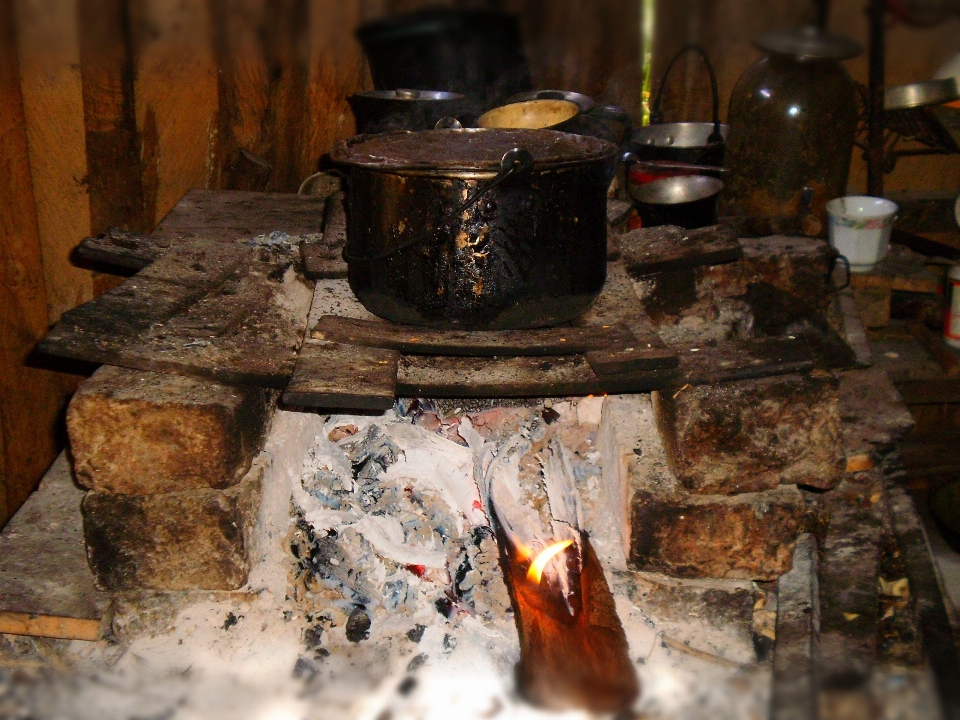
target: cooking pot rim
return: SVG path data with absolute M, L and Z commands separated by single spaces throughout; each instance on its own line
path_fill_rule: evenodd
M 511 140 L 503 146 L 524 147 L 534 154 L 534 171 L 583 166 L 587 164 L 612 162 L 620 154 L 617 146 L 605 140 L 545 129 L 462 128 L 419 131 L 397 131 L 373 135 L 360 135 L 338 142 L 331 152 L 331 159 L 340 164 L 372 171 L 408 174 L 463 177 L 468 176 L 485 177 L 499 172 L 501 156 L 494 153 L 484 160 L 456 158 L 454 145 L 450 150 L 450 157 L 439 161 L 413 157 L 390 157 L 363 152 L 360 148 L 367 141 L 389 141 L 391 137 L 410 136 L 427 136 L 438 140 L 443 132 L 448 137 L 478 137 L 482 134 L 502 134 Z M 565 146 L 569 152 L 558 156 L 537 157 L 536 141 L 541 143 Z M 572 148 L 581 149 L 581 154 L 574 155 Z
M 636 145 L 663 148 L 687 148 L 710 147 L 707 139 L 714 129 L 714 124 L 710 122 L 672 122 L 651 124 L 644 127 L 635 129 L 631 135 L 630 142 Z M 655 141 L 660 137 L 667 135 L 680 138 L 679 142 L 666 143 Z M 720 131 L 726 143 L 730 127 L 724 123 L 720 123 Z M 655 142 L 647 142 L 643 139 L 650 136 Z
M 403 89 L 402 88 L 387 90 L 371 90 L 354 93 L 347 99 L 357 97 L 365 99 L 402 102 L 408 102 L 421 101 L 428 102 L 458 100 L 463 100 L 467 97 L 460 93 L 437 90 Z

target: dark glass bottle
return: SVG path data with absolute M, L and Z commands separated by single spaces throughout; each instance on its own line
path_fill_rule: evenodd
M 760 218 L 796 217 L 807 234 L 821 235 L 827 226 L 824 206 L 829 200 L 845 194 L 858 117 L 857 87 L 840 61 L 857 55 L 862 50 L 854 41 L 814 28 L 768 35 L 755 43 L 767 53 L 745 71 L 736 84 L 730 102 L 724 204 L 724 213 Z

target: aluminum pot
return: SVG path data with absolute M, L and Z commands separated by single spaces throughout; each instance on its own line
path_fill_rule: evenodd
M 606 192 L 616 167 L 618 151 L 614 144 L 595 138 L 545 130 L 449 129 L 356 137 L 338 144 L 331 157 L 350 168 L 346 257 L 350 287 L 363 305 L 375 315 L 395 322 L 441 328 L 480 329 L 513 329 L 552 326 L 571 320 L 588 309 L 603 287 L 606 271 Z
M 721 166 L 723 163 L 728 127 L 719 120 L 719 102 L 718 85 L 713 67 L 705 51 L 697 45 L 689 45 L 684 47 L 672 58 L 665 71 L 652 107 L 650 125 L 634 130 L 627 146 L 639 159 L 647 161 L 662 161 Z M 712 122 L 680 122 L 664 123 L 661 106 L 663 93 L 671 70 L 680 57 L 690 51 L 701 56 L 709 75 L 712 93 Z
M 361 92 L 349 96 L 347 100 L 355 117 L 358 133 L 374 133 L 401 130 L 420 130 L 433 129 L 439 120 L 448 117 L 456 117 L 464 110 L 466 98 L 462 94 L 440 91 L 400 89 L 401 90 L 380 90 Z

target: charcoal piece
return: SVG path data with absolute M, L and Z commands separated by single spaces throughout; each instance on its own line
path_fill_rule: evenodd
M 369 632 L 371 625 L 371 619 L 364 608 L 358 606 L 352 610 L 347 621 L 345 629 L 347 639 L 351 642 L 356 643 L 369 638 Z

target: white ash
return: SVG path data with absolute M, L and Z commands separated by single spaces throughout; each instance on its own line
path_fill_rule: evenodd
M 516 458 L 519 485 L 529 496 L 549 496 L 542 469 L 574 477 L 583 523 L 597 547 L 602 529 L 612 527 L 601 481 L 604 462 L 598 448 L 598 414 L 605 419 L 610 398 L 550 402 L 550 407 L 492 408 L 465 416 L 443 418 L 434 433 L 392 412 L 380 417 L 279 413 L 256 465 L 264 470 L 265 497 L 258 529 L 257 561 L 245 592 L 170 596 L 170 610 L 153 623 L 126 623 L 130 633 L 115 644 L 75 642 L 56 652 L 73 669 L 66 676 L 52 670 L 20 693 L 29 717 L 99 720 L 128 717 L 343 720 L 447 718 L 550 718 L 518 700 L 513 678 L 519 651 L 516 629 L 480 487 L 495 458 L 515 439 L 530 450 Z M 733 718 L 765 716 L 770 668 L 749 662 L 738 637 L 717 626 L 707 644 L 699 641 L 711 618 L 705 616 L 684 636 L 682 624 L 667 625 L 636 597 L 631 602 L 609 563 L 602 557 L 643 687 L 637 710 L 650 718 Z M 553 513 L 567 504 L 547 497 L 536 514 L 543 533 L 552 534 Z M 663 644 L 672 638 L 702 652 L 698 655 Z

